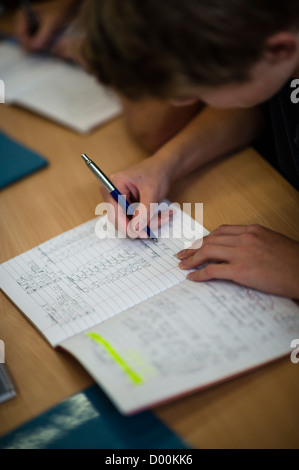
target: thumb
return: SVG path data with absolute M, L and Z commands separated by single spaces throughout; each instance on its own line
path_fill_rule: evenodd
M 152 191 L 147 191 L 141 195 L 140 202 L 138 203 L 131 204 L 131 208 L 133 212 L 133 216 L 131 221 L 129 223 L 127 228 L 129 236 L 132 237 L 147 238 L 148 236 L 145 230 L 146 226 L 150 224 L 151 219 L 153 218 L 154 212 L 153 196 Z

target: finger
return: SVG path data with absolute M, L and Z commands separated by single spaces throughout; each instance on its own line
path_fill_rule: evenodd
M 189 249 L 183 250 L 176 255 L 181 260 L 188 258 L 193 255 L 195 250 L 200 248 L 209 244 L 212 245 L 219 245 L 235 247 L 233 246 L 239 246 L 242 242 L 237 235 L 244 233 L 244 229 L 242 232 L 238 229 L 245 226 L 222 226 L 210 234 L 202 238 L 197 240 L 193 243 Z M 233 232 L 236 227 L 235 234 L 226 233 L 227 227 L 231 228 Z M 220 228 L 225 227 L 223 230 L 224 234 Z
M 125 211 L 123 207 L 119 204 L 109 195 L 109 199 L 111 210 L 108 215 L 109 219 L 120 232 L 125 233 L 128 237 L 133 238 L 148 238 L 148 235 L 145 229 L 146 227 L 146 223 L 142 216 L 143 215 L 139 216 L 137 210 L 137 215 L 133 218 L 131 214 L 134 209 L 134 205 L 133 204 Z M 126 198 L 128 200 L 127 194 L 123 194 Z
M 130 204 L 126 211 L 110 196 L 104 188 L 100 188 L 103 197 L 111 206 L 111 211 L 108 211 L 108 217 L 110 222 L 120 231 L 127 234 L 131 238 L 148 238 L 148 235 L 146 231 L 147 222 L 146 213 L 147 209 L 144 205 L 137 202 L 133 203 L 132 198 L 139 197 L 138 190 L 134 185 L 130 184 L 130 187 L 125 181 L 118 181 L 117 186 L 120 192 Z M 112 181 L 115 181 L 115 179 L 111 176 Z
M 110 195 L 105 189 L 101 187 L 100 190 L 101 193 L 105 202 L 105 206 L 107 211 L 108 217 L 109 222 L 119 231 L 125 234 L 127 233 L 127 228 L 129 221 L 124 211 L 121 207 Z
M 235 275 L 234 271 L 234 267 L 230 264 L 220 263 L 222 264 L 210 264 L 203 268 L 197 271 L 188 274 L 187 277 L 188 280 L 199 282 L 213 280 L 213 279 L 230 280 L 234 280 Z
M 250 230 L 251 230 L 252 226 L 248 225 L 221 225 L 209 235 L 208 236 L 208 237 L 212 235 L 237 235 L 242 234 Z
M 205 245 L 210 244 L 229 246 L 238 246 L 243 242 L 236 236 L 251 231 L 252 231 L 254 226 L 242 226 L 222 225 L 208 235 L 202 238 L 197 240 L 193 243 L 189 249 L 183 250 L 177 254 L 177 257 L 182 260 L 189 257 L 193 255 L 193 251 L 200 248 Z
M 116 202 L 111 197 L 111 202 L 106 202 L 108 217 L 109 220 L 118 231 L 125 234 L 127 233 L 127 226 L 129 221 L 124 212 Z
M 156 216 L 155 216 L 151 219 L 149 224 L 151 229 L 152 230 L 156 230 L 170 222 L 173 218 L 173 211 L 171 210 L 166 210 L 161 212 Z
M 17 12 L 15 23 L 15 27 L 16 35 L 19 40 L 24 47 L 28 46 L 27 45 L 27 42 L 29 38 L 29 27 L 27 19 L 23 11 L 21 10 Z
M 139 210 L 136 210 L 133 219 L 129 223 L 127 227 L 128 235 L 135 238 L 137 236 L 140 238 L 148 238 L 148 234 L 146 230 L 145 218 L 143 213 L 139 214 Z M 155 233 L 161 227 L 169 224 L 173 216 L 173 210 L 166 210 L 154 216 L 147 225 L 152 233 Z
M 143 233 L 146 228 L 148 224 L 147 223 L 146 209 L 141 207 L 143 206 L 139 204 L 138 203 L 137 209 L 133 206 L 135 210 L 132 219 L 129 224 L 129 229 L 134 231 L 136 234 L 140 233 L 141 237 L 143 237 Z
M 166 212 L 163 216 L 159 221 L 159 215 L 154 213 L 155 206 L 156 206 L 153 202 L 155 199 L 152 187 L 144 187 L 139 193 L 139 202 L 137 206 L 138 207 L 134 207 L 135 211 L 133 217 L 132 222 L 134 230 L 139 232 L 140 238 L 144 238 L 144 232 L 146 232 L 146 227 L 149 227 L 151 231 L 154 229 L 154 226 L 158 227 L 162 222 L 166 224 L 167 218 Z M 149 236 L 146 234 L 146 239 Z
M 127 233 L 130 238 L 140 238 L 144 239 L 149 237 L 148 236 L 146 229 L 146 225 L 142 225 L 144 224 L 144 220 L 142 218 L 140 223 L 139 218 L 137 217 L 139 216 L 135 217 L 131 220 L 129 222 L 127 225 Z
M 221 246 L 215 245 L 208 245 L 196 251 L 193 255 L 183 260 L 179 264 L 179 269 L 192 269 L 208 262 L 215 261 L 230 261 L 233 256 L 234 252 L 234 248 L 230 247 Z
M 189 258 L 189 257 L 194 255 L 197 250 L 197 248 L 195 249 L 190 248 L 188 249 L 183 250 L 178 253 L 177 254 L 178 259 L 183 260 Z
M 189 248 L 182 250 L 176 254 L 177 258 L 182 260 L 191 256 L 195 253 L 195 251 L 201 248 L 203 244 L 203 238 L 199 238 L 194 241 Z
M 201 248 L 203 244 L 203 237 L 198 239 L 197 239 L 193 242 L 189 248 L 189 249 L 193 249 L 192 250 Z
M 138 217 L 140 227 L 144 227 L 150 223 L 150 221 L 155 215 L 151 209 L 151 204 L 153 201 L 153 196 L 152 192 L 145 191 L 141 193 L 139 199 L 139 203 L 136 209 L 133 218 Z
M 202 245 L 204 246 L 209 244 L 212 245 L 218 245 L 229 246 L 233 247 L 234 246 L 238 246 L 241 244 L 241 240 L 239 234 L 234 235 L 228 234 L 222 234 L 216 235 L 218 234 L 212 234 L 214 235 L 209 235 L 203 239 Z

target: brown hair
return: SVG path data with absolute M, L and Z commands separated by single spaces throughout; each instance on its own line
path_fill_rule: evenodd
M 114 88 L 129 98 L 137 98 L 143 95 L 153 95 L 157 97 L 170 97 L 172 92 L 182 85 L 206 85 L 213 86 L 246 80 L 250 68 L 260 57 L 265 40 L 277 31 L 299 29 L 299 0 L 88 0 L 84 8 L 83 17 L 86 34 L 83 46 L 83 55 L 91 70 L 101 82 Z

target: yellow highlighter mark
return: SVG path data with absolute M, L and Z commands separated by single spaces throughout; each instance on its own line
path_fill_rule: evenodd
M 139 385 L 143 383 L 143 379 L 130 368 L 130 367 L 121 357 L 111 345 L 109 342 L 96 333 L 92 332 L 85 334 L 95 342 L 103 347 L 112 359 L 125 373 L 134 385 Z

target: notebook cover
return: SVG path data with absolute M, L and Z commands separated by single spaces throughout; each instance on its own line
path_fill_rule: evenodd
M 48 165 L 47 160 L 33 151 L 26 147 L 25 147 L 1 132 L 0 133 L 0 189 L 44 167 Z
M 150 411 L 146 411 L 129 417 L 119 413 L 112 403 L 96 384 L 76 394 L 8 434 L 0 439 L 0 449 L 190 449 L 190 447 L 175 434 Z

